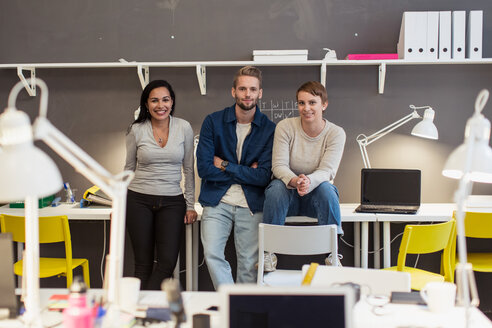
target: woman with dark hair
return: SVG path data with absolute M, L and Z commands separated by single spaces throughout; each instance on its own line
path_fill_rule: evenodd
M 172 276 L 176 264 L 185 224 L 196 222 L 197 214 L 194 209 L 194 167 L 193 130 L 187 121 L 173 116 L 176 102 L 175 94 L 170 84 L 163 80 L 156 80 L 149 83 L 142 92 L 140 103 L 140 114 L 130 126 L 126 138 L 126 157 L 125 170 L 135 170 L 135 177 L 128 187 L 126 224 L 133 247 L 135 263 L 135 276 L 140 279 L 142 289 L 160 289 L 161 281 Z M 184 175 L 184 196 L 180 185 L 183 171 Z

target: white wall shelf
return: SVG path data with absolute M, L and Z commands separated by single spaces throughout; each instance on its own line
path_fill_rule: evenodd
M 434 65 L 492 64 L 492 58 L 485 58 L 483 59 L 446 60 L 428 61 L 388 60 L 314 60 L 283 62 L 261 61 L 194 61 L 172 62 L 121 62 L 67 63 L 36 63 L 14 64 L 0 64 L 0 69 L 16 69 L 19 77 L 23 81 L 27 81 L 23 75 L 26 70 L 31 71 L 31 78 L 35 78 L 37 68 L 42 69 L 67 68 L 136 68 L 139 80 L 143 88 L 149 81 L 149 71 L 151 67 L 173 67 L 178 68 L 194 67 L 196 70 L 197 78 L 201 94 L 206 96 L 206 67 L 230 67 L 251 65 L 260 66 L 320 66 L 320 82 L 326 86 L 326 66 L 378 66 L 378 90 L 379 94 L 384 94 L 386 71 L 387 66 L 398 65 Z M 34 86 L 24 82 L 27 92 L 32 96 L 36 96 L 36 90 Z

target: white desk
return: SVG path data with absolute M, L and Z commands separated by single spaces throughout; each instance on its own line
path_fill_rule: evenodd
M 363 299 L 355 305 L 353 312 L 353 328 L 391 328 L 414 327 L 435 327 L 458 328 L 465 327 L 464 308 L 458 307 L 445 314 L 436 314 L 429 311 L 426 306 L 401 304 L 389 304 L 377 309 L 377 315 L 373 307 Z M 211 318 L 211 328 L 221 328 L 220 316 L 219 312 L 206 310 L 213 305 L 220 305 L 220 294 L 215 292 L 183 292 L 183 299 L 188 321 L 182 325 L 183 328 L 192 327 L 191 321 L 194 313 L 208 313 Z M 156 306 L 167 306 L 166 296 L 164 292 L 158 291 L 143 291 L 138 303 Z M 470 328 L 492 328 L 492 323 L 478 308 L 470 308 Z M 47 306 L 49 297 L 53 294 L 67 294 L 67 289 L 41 289 L 41 306 Z M 55 327 L 61 327 L 62 313 L 48 313 L 44 311 L 43 316 L 46 323 L 51 323 Z M 1 320 L 0 327 L 23 327 L 19 320 Z M 100 295 L 102 290 L 91 289 L 88 295 Z M 159 324 L 158 327 L 171 327 L 171 325 Z
M 56 207 L 44 207 L 39 210 L 39 216 L 47 216 L 66 215 L 69 220 L 110 220 L 111 208 L 102 206 L 92 206 L 85 208 L 80 208 L 79 204 L 72 204 L 62 203 Z M 193 240 L 192 235 L 192 225 L 186 225 L 186 282 L 187 290 L 192 290 L 193 279 L 192 260 L 193 252 L 192 243 Z M 9 208 L 10 205 L 0 206 L 0 214 L 4 214 L 18 216 L 24 216 L 24 208 Z
M 443 314 L 436 314 L 429 311 L 426 306 L 402 304 L 387 304 L 382 307 L 377 309 L 377 314 L 373 311 L 374 309 L 363 297 L 362 300 L 355 305 L 353 312 L 353 328 L 391 328 L 414 327 L 434 327 L 461 328 L 465 327 L 464 317 L 464 309 L 460 307 L 456 307 L 450 312 Z M 191 322 L 193 314 L 200 313 L 208 313 L 211 317 L 211 327 L 216 328 L 221 327 L 220 316 L 218 311 L 207 311 L 206 309 L 213 305 L 220 305 L 220 297 L 219 293 L 213 292 L 183 292 L 183 299 L 188 321 L 182 325 L 183 328 L 192 327 Z M 139 304 L 147 304 L 165 306 L 167 305 L 166 296 L 164 292 L 158 291 L 145 291 L 141 293 Z M 492 328 L 492 323 L 478 308 L 470 308 L 470 328 Z M 46 306 L 50 295 L 67 293 L 66 289 L 41 289 L 41 305 Z M 0 327 L 21 327 L 18 321 L 10 320 L 1 321 Z M 92 290 L 88 293 L 97 295 L 101 293 L 101 290 Z M 60 322 L 61 316 L 59 314 L 58 319 L 52 319 L 52 322 Z M 159 325 L 159 327 L 169 327 L 172 325 Z

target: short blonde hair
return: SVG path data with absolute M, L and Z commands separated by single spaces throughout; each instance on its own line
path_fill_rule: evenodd
M 234 77 L 233 83 L 233 87 L 236 88 L 238 78 L 241 76 L 249 76 L 256 77 L 259 81 L 260 89 L 262 86 L 262 74 L 261 70 L 256 67 L 252 66 L 247 66 L 243 67 L 237 71 Z

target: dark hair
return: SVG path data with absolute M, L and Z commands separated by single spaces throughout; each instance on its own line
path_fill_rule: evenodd
M 261 70 L 256 67 L 252 66 L 245 66 L 238 70 L 235 75 L 233 81 L 233 87 L 236 88 L 238 78 L 241 76 L 249 76 L 256 77 L 259 81 L 260 90 L 262 87 L 262 74 Z
M 328 102 L 328 98 L 326 89 L 320 82 L 314 81 L 309 81 L 300 86 L 296 93 L 296 99 L 299 93 L 299 92 L 303 91 L 315 96 L 319 96 L 321 99 L 322 103 L 324 103 Z
M 171 98 L 173 102 L 171 109 L 170 115 L 173 115 L 175 108 L 176 102 L 175 98 L 175 94 L 171 85 L 167 81 L 163 80 L 153 80 L 146 86 L 142 92 L 140 102 L 140 109 L 139 116 L 135 120 L 130 126 L 130 129 L 133 124 L 137 123 L 141 123 L 151 118 L 151 116 L 147 107 L 147 101 L 149 97 L 152 90 L 160 87 L 164 87 L 168 89 Z

